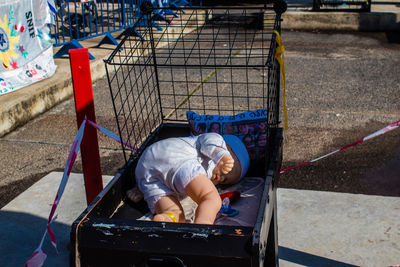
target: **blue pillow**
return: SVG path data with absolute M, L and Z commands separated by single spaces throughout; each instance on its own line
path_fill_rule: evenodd
M 259 109 L 257 110 L 239 113 L 233 116 L 215 115 L 199 115 L 193 111 L 187 111 L 186 113 L 190 128 L 193 135 L 198 135 L 203 133 L 214 132 L 218 133 L 222 135 L 227 134 L 237 135 L 244 143 L 249 154 L 251 161 L 257 161 L 264 158 L 267 141 L 267 109 Z

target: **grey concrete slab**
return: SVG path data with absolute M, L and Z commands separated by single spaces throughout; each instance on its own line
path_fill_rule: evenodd
M 333 11 L 313 11 L 313 0 L 287 0 L 288 6 L 287 12 L 283 14 L 282 28 L 285 29 L 304 30 L 309 31 L 321 30 L 334 31 L 400 31 L 400 6 L 398 1 L 390 0 L 373 0 L 371 3 L 371 12 L 358 12 L 346 11 L 346 8 Z
M 278 230 L 280 266 L 391 266 L 400 262 L 400 198 L 352 194 L 278 188 Z M 62 176 L 62 172 L 53 172 L 43 178 L 7 205 L 0 210 L 0 222 L 2 226 L 0 230 L 0 266 L 22 266 L 40 242 L 57 188 Z M 48 256 L 43 266 L 69 266 L 69 241 L 70 225 L 86 207 L 83 179 L 83 174 L 72 173 L 59 207 L 57 211 L 58 217 L 52 227 L 56 235 L 58 243 L 58 255 L 47 236 L 43 248 Z M 108 183 L 113 177 L 103 176 L 104 184 Z
M 62 177 L 63 172 L 51 172 L 36 183 L 0 210 L 0 248 L 0 266 L 7 267 L 23 266 L 26 261 L 39 245 L 43 234 L 45 230 L 49 213 Z M 69 266 L 69 253 L 70 227 L 73 222 L 84 210 L 87 206 L 84 185 L 83 174 L 71 173 L 69 180 L 56 212 L 58 216 L 56 220 L 52 223 L 52 228 L 56 236 L 58 245 L 57 252 L 51 244 L 48 235 L 46 238 L 42 249 L 47 253 L 47 258 L 43 266 Z M 112 176 L 103 176 L 103 185 L 105 186 L 112 178 Z
M 339 193 L 304 190 L 284 189 L 278 188 L 278 231 L 280 262 L 280 266 L 347 266 L 351 265 L 362 266 L 392 266 L 400 263 L 400 198 L 357 194 Z

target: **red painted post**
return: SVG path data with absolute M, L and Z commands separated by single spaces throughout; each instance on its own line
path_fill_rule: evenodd
M 93 95 L 88 48 L 80 48 L 78 49 L 70 49 L 69 54 L 74 93 L 78 129 L 85 117 L 89 120 L 96 122 Z M 88 206 L 100 192 L 103 188 L 101 168 L 97 132 L 95 128 L 87 124 L 86 124 L 84 136 L 82 140 L 80 149 L 81 153 L 87 202 Z

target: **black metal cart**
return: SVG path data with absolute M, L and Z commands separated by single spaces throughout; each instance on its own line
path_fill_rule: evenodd
M 206 7 L 175 10 L 176 16 L 169 16 L 172 22 L 164 25 L 162 32 L 150 28 L 142 29 L 143 39 L 139 40 L 133 36 L 126 36 L 105 63 L 120 137 L 126 141 L 122 145 L 126 162 L 124 166 L 106 187 L 72 225 L 71 236 L 71 266 L 198 266 L 262 266 L 278 265 L 278 256 L 276 198 L 276 183 L 279 175 L 282 153 L 282 130 L 279 126 L 280 88 L 280 66 L 274 55 L 277 44 L 275 39 L 280 30 L 281 14 L 285 9 L 285 2 L 278 2 L 272 6 L 229 8 Z M 138 159 L 145 148 L 155 141 L 173 136 L 188 136 L 190 132 L 186 117 L 186 111 L 195 111 L 199 114 L 230 115 L 267 107 L 268 147 L 263 158 L 250 166 L 249 174 L 266 179 L 254 227 L 168 223 L 136 220 L 148 211 L 145 201 L 133 203 L 126 198 L 125 192 L 135 185 L 134 172 Z M 150 19 L 150 12 L 143 6 L 144 19 Z

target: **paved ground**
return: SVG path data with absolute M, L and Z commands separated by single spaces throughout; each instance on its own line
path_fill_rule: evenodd
M 284 167 L 292 166 L 324 154 L 351 143 L 399 119 L 400 111 L 398 102 L 400 81 L 396 65 L 398 61 L 398 44 L 385 43 L 384 34 L 318 33 L 291 32 L 284 35 L 287 51 L 285 58 L 287 68 L 288 106 L 291 128 L 285 133 L 284 158 Z M 282 175 L 280 186 L 331 191 L 399 196 L 399 178 L 398 174 L 399 151 L 398 132 L 392 132 L 313 164 Z
M 397 68 L 400 56 L 399 44 L 388 43 L 384 33 L 352 33 L 284 31 L 282 34 L 286 49 L 285 58 L 287 78 L 287 99 L 289 115 L 289 130 L 285 132 L 284 167 L 290 167 L 324 154 L 363 137 L 398 119 L 400 114 L 398 105 L 400 77 Z M 76 131 L 74 104 L 73 100 L 69 99 L 54 108 L 0 139 L 2 159 L 0 171 L 1 204 L 5 204 L 36 181 L 51 171 L 63 170 L 71 143 Z M 285 187 L 353 193 L 363 193 L 399 196 L 399 180 L 396 174 L 399 158 L 399 145 L 398 132 L 394 131 L 319 162 L 283 174 L 279 185 Z M 94 86 L 94 92 L 97 120 L 99 124 L 117 133 L 107 79 L 99 79 Z M 103 174 L 114 175 L 123 162 L 119 145 L 104 135 L 99 133 Z M 81 172 L 81 165 L 79 159 L 74 168 L 75 172 Z
M 281 266 L 391 266 L 400 262 L 400 233 L 400 198 L 337 193 L 279 188 L 278 193 L 279 257 Z M 49 213 L 50 206 L 54 199 L 55 194 L 42 194 L 50 191 L 59 184 L 63 172 L 52 172 L 44 177 L 33 186 L 20 195 L 2 209 L 0 213 L 0 233 L 3 238 L 0 241 L 1 252 L 0 257 L 1 266 L 6 267 L 22 266 L 33 251 L 38 246 L 44 231 Z M 67 187 L 57 212 L 58 218 L 52 225 L 58 244 L 58 254 L 46 238 L 43 248 L 47 255 L 47 259 L 44 266 L 69 266 L 69 241 L 70 225 L 85 208 L 86 202 L 84 195 L 83 179 L 82 174 L 72 173 Z M 113 176 L 103 176 L 104 185 L 111 180 Z
M 350 13 L 340 14 L 323 12 L 313 15 L 302 2 L 289 2 L 292 10 L 285 14 L 282 34 L 286 49 L 285 55 L 290 129 L 285 132 L 284 157 L 284 168 L 300 163 L 354 141 L 400 118 L 399 95 L 399 44 L 389 42 L 393 36 L 392 30 L 399 22 L 397 14 L 392 12 L 398 5 L 386 2 L 372 5 L 373 12 L 368 14 Z M 76 128 L 74 105 L 70 99 L 47 111 L 53 105 L 70 97 L 72 92 L 68 59 L 57 59 L 58 71 L 51 79 L 0 97 L 0 132 L 4 133 L 18 125 L 24 125 L 0 139 L 0 206 L 3 206 L 34 183 L 52 171 L 62 171 Z M 400 157 L 398 131 L 383 136 L 314 164 L 281 175 L 280 187 L 400 197 L 399 175 Z M 386 252 L 398 248 L 400 227 L 395 213 L 388 209 L 367 220 L 377 226 L 376 237 L 369 228 L 362 228 L 362 220 L 372 207 L 378 210 L 397 202 L 397 198 L 352 195 L 309 191 L 298 191 L 306 194 L 298 197 L 316 209 L 302 209 L 301 204 L 293 215 L 306 217 L 319 215 L 322 209 L 332 209 L 322 199 L 330 199 L 336 203 L 343 197 L 343 207 L 339 210 L 345 212 L 355 204 L 351 200 L 357 198 L 358 203 L 365 203 L 356 213 L 358 217 L 346 215 L 357 227 L 368 230 L 368 236 L 375 236 L 371 242 L 377 245 L 367 249 L 385 248 Z M 383 265 L 398 264 L 400 260 L 393 257 L 371 264 L 362 260 L 356 255 L 352 258 L 343 257 L 343 251 L 331 252 L 332 248 L 313 239 L 308 243 L 299 235 L 292 232 L 311 231 L 310 227 L 328 227 L 325 221 L 318 223 L 315 216 L 315 222 L 301 224 L 305 230 L 285 231 L 280 227 L 282 259 L 292 263 L 311 265 L 307 260 L 316 260 L 315 265 L 336 264 L 343 263 L 359 265 Z M 89 49 L 97 59 L 91 62 L 93 80 L 97 81 L 94 87 L 97 118 L 99 124 L 116 132 L 110 99 L 106 81 L 98 78 L 104 77 L 104 66 L 101 60 L 112 51 L 111 45 L 101 49 Z M 123 162 L 119 146 L 100 134 L 100 142 L 103 174 L 114 175 Z M 379 33 L 338 32 L 344 30 L 360 30 L 368 17 L 378 27 L 386 26 L 388 31 Z M 352 237 L 349 247 L 357 247 L 363 232 L 355 232 L 352 227 L 348 235 Z M 343 240 L 337 240 L 344 230 L 340 226 L 338 231 L 330 232 L 332 240 L 341 244 Z M 392 224 L 382 225 L 372 220 L 378 217 L 392 219 Z M 310 32 L 297 32 L 304 22 L 317 22 L 306 29 Z M 48 111 L 31 122 L 29 116 Z M 73 171 L 82 172 L 79 159 Z M 27 251 L 37 246 L 34 242 L 23 248 Z M 322 197 L 318 203 L 307 197 Z M 96 39 L 86 43 L 88 47 L 94 46 Z M 377 199 L 382 200 L 382 206 L 374 206 Z M 290 223 L 297 220 L 285 214 Z M 332 214 L 324 214 L 324 218 L 334 218 Z M 389 249 L 379 243 L 392 244 Z M 294 196 L 298 190 L 288 192 Z M 318 253 L 314 247 L 321 248 Z M 8 213 L 2 210 L 1 215 Z M 313 244 L 311 248 L 305 244 Z
M 397 69 L 398 61 L 398 44 L 389 42 L 388 31 L 395 23 L 385 23 L 387 32 L 341 32 L 342 25 L 347 24 L 355 25 L 354 18 L 360 20 L 360 16 L 374 15 L 382 20 L 388 17 L 397 17 L 398 4 L 391 2 L 374 1 L 371 13 L 337 12 L 311 12 L 311 2 L 307 0 L 289 1 L 289 10 L 284 14 L 283 27 L 283 37 L 286 49 L 285 55 L 286 59 L 289 115 L 291 128 L 285 133 L 285 167 L 293 165 L 330 151 L 372 132 L 397 119 L 400 107 L 397 105 L 399 77 Z M 73 96 L 68 58 L 55 59 L 58 69 L 56 74 L 48 79 L 17 91 L 0 97 L 0 135 L 20 126 L 19 130 L 1 138 L 2 167 L 0 173 L 0 207 L 50 171 L 62 170 L 75 129 L 74 103 L 68 100 L 30 123 L 24 124 L 33 117 L 48 110 L 58 103 Z M 328 170 L 317 162 L 316 167 L 321 171 L 315 172 L 306 167 L 299 170 L 306 188 L 323 190 L 320 173 L 333 172 L 338 175 L 345 164 L 346 178 L 363 175 L 353 166 L 368 167 L 363 161 L 364 157 L 357 156 L 367 154 L 376 167 L 385 164 L 396 166 L 396 134 L 389 134 L 378 140 L 375 153 L 371 153 L 368 149 L 354 155 L 350 152 L 339 157 L 333 157 Z M 94 87 L 97 118 L 99 123 L 111 130 L 116 131 L 107 83 L 104 79 L 98 80 L 106 74 L 102 60 L 111 53 L 114 47 L 106 45 L 99 49 L 94 48 L 99 41 L 99 37 L 83 43 L 97 59 L 91 62 L 92 78 L 94 82 L 98 81 Z M 119 147 L 107 138 L 100 136 L 100 142 L 104 174 L 114 175 L 120 159 Z M 322 21 L 333 14 L 339 22 L 330 23 L 330 31 L 321 31 L 315 24 L 312 32 L 298 31 L 294 30 L 300 23 Z M 343 183 L 340 179 L 329 187 L 342 192 L 351 192 L 348 188 L 355 190 L 364 186 L 359 183 L 346 185 L 340 188 Z M 282 182 L 282 186 L 291 186 L 292 174 L 287 173 Z M 371 179 L 376 184 L 385 184 L 388 179 Z M 391 176 L 392 168 L 382 167 L 386 176 Z M 354 164 L 347 165 L 350 158 L 359 160 Z M 313 138 L 315 132 L 321 133 L 318 139 Z M 383 187 L 393 190 L 389 183 Z M 79 161 L 75 170 L 80 171 Z M 313 142 L 313 146 L 309 147 L 307 142 Z M 352 20 L 348 21 L 348 16 L 353 16 Z M 296 146 L 296 152 L 290 149 Z M 296 18 L 302 12 L 306 13 Z
M 1 252 L 0 259 L 0 263 L 3 267 L 7 266 L 11 267 L 22 266 L 38 246 L 45 230 L 49 213 L 49 209 L 54 200 L 55 196 L 54 187 L 58 187 L 62 177 L 63 172 L 52 172 L 44 177 L 33 186 L 20 195 L 0 211 L 1 233 L 2 238 L 0 242 Z M 58 254 L 47 237 L 46 241 L 44 242 L 43 249 L 48 256 L 44 266 L 69 266 L 69 240 L 70 226 L 86 207 L 86 201 L 82 174 L 72 173 L 62 199 L 56 212 L 57 218 L 52 225 L 57 240 Z M 111 180 L 113 176 L 103 176 L 104 187 Z
M 280 188 L 278 192 L 278 217 L 280 266 L 391 266 L 397 264 L 400 260 L 399 231 L 400 224 L 394 221 L 399 220 L 399 211 L 400 197 L 388 197 L 303 190 L 285 189 Z

